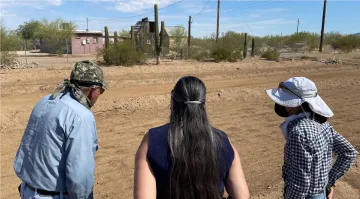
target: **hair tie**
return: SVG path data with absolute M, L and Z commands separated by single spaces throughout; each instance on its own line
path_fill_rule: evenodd
M 199 101 L 186 101 L 183 103 L 188 104 L 200 104 L 203 102 Z

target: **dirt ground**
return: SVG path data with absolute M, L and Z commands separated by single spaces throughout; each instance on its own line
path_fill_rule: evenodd
M 148 129 L 167 123 L 169 115 L 170 92 L 176 81 L 184 75 L 195 75 L 204 81 L 208 89 L 207 100 L 207 109 L 212 125 L 226 132 L 239 153 L 252 198 L 281 199 L 282 191 L 281 165 L 282 167 L 284 140 L 279 128 L 282 119 L 275 115 L 272 102 L 265 93 L 265 89 L 275 87 L 281 82 L 293 76 L 304 76 L 313 80 L 317 85 L 321 96 L 332 109 L 335 115 L 331 120 L 336 130 L 342 134 L 360 151 L 360 66 L 352 64 L 344 65 L 330 65 L 309 61 L 287 61 L 275 62 L 261 61 L 249 58 L 241 62 L 235 63 L 203 63 L 188 61 L 163 61 L 158 67 L 152 64 L 130 68 L 120 67 L 104 67 L 105 77 L 112 87 L 102 95 L 93 109 L 97 122 L 99 141 L 99 150 L 96 157 L 95 190 L 95 198 L 132 198 L 134 156 L 141 139 Z M 1 84 L 1 198 L 13 199 L 18 198 L 17 187 L 20 182 L 13 170 L 13 161 L 29 116 L 34 105 L 43 96 L 53 91 L 62 80 L 69 77 L 72 61 L 86 59 L 82 57 L 70 58 L 68 65 L 65 58 L 51 57 L 28 58 L 47 67 L 34 69 L 0 70 Z M 357 158 L 356 163 L 345 176 L 338 180 L 334 199 L 360 199 L 360 158 Z M 344 58 L 360 64 L 359 54 Z

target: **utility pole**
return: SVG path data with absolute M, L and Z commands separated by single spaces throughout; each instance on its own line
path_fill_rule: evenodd
M 323 43 L 324 29 L 325 23 L 326 7 L 326 0 L 324 0 L 323 13 L 322 22 L 321 35 L 319 48 L 319 52 L 322 52 Z
M 68 62 L 68 57 L 69 51 L 68 38 L 65 38 L 66 48 L 66 54 L 67 64 Z M 69 23 L 63 23 L 62 26 L 62 30 L 66 30 L 66 28 L 68 24 Z
M 156 3 L 154 6 L 155 22 L 155 47 L 156 61 L 156 65 L 160 64 L 159 63 L 159 54 L 160 56 L 159 49 L 159 35 L 158 18 L 158 6 Z
M 188 45 L 187 54 L 187 58 L 188 60 L 191 54 L 190 51 L 191 50 L 190 46 L 191 34 L 191 16 L 189 16 L 188 27 Z
M 89 33 L 87 33 L 87 36 L 85 44 L 86 45 L 89 38 L 87 37 L 89 37 Z M 87 27 L 86 32 L 88 32 L 89 31 L 88 26 L 88 18 L 86 18 L 87 22 Z M 89 54 L 91 54 L 90 51 L 90 41 L 89 44 Z
M 219 31 L 219 22 L 220 8 L 220 0 L 218 0 L 217 16 L 217 22 L 216 37 L 216 45 L 218 43 Z
M 67 62 L 68 64 L 68 60 L 69 48 L 67 38 L 66 41 L 67 52 L 66 59 L 67 57 Z
M 27 53 L 26 55 L 27 49 L 27 43 L 26 39 L 24 39 L 25 53 L 26 67 L 28 65 L 27 60 Z
M 298 34 L 299 25 L 300 21 L 298 17 L 297 24 L 297 32 Z

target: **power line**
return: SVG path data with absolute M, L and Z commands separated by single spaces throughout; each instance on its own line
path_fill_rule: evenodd
M 257 5 L 258 4 L 262 4 L 268 2 L 275 1 L 277 0 L 270 0 L 260 1 L 248 4 L 242 5 L 244 4 L 239 4 L 241 3 L 236 0 L 233 0 L 235 3 L 239 5 L 239 9 L 241 6 L 241 8 L 245 8 L 251 6 Z M 233 11 L 237 9 L 232 9 L 228 11 Z
M 114 20 L 122 20 L 138 17 L 143 16 L 154 12 L 152 11 L 144 13 L 143 14 L 135 15 L 127 17 L 121 18 L 92 18 L 88 20 L 91 21 L 96 21 L 111 20 L 109 21 Z
M 264 5 L 267 5 L 274 4 L 286 1 L 288 0 L 275 1 L 271 1 L 269 0 L 264 3 L 259 3 L 249 4 L 242 6 L 241 5 L 241 9 L 231 9 L 226 11 L 238 11 L 247 10 L 249 8 L 253 8 L 260 7 Z
M 252 36 L 253 36 L 253 33 L 250 27 L 247 22 L 245 22 Z
M 260 2 L 256 3 L 251 4 L 253 3 L 243 5 L 240 7 L 246 7 L 250 6 L 250 7 L 254 5 L 261 4 L 262 4 L 262 2 L 258 3 Z M 268 0 L 265 2 L 270 2 L 273 0 Z M 240 2 L 240 1 L 236 1 L 238 5 Z
M 274 0 L 267 0 L 263 2 L 259 2 L 254 4 L 248 4 L 244 6 L 252 6 L 256 5 L 260 3 L 263 3 L 272 1 Z M 249 25 L 249 23 L 245 22 L 245 23 L 251 34 L 252 36 L 253 34 L 253 33 Z M 236 3 L 240 5 L 240 3 L 238 1 L 234 0 Z
M 93 18 L 88 20 L 91 21 L 98 20 L 102 21 L 100 20 L 122 20 L 138 17 L 153 13 L 153 11 L 148 11 L 150 12 L 142 13 L 144 14 L 135 15 L 127 17 L 119 18 L 115 18 L 101 19 L 97 18 L 99 19 Z M 179 1 L 169 5 L 162 8 L 157 9 L 159 10 L 162 10 L 173 6 L 178 4 L 186 0 L 181 0 Z
M 279 1 L 271 1 L 260 5 L 261 8 L 262 5 L 267 5 L 279 3 L 287 1 L 288 0 L 283 0 Z M 249 8 L 259 7 L 260 6 L 251 6 L 247 7 L 242 7 L 242 9 L 237 10 L 236 8 L 236 11 L 240 11 L 245 10 Z M 253 5 L 255 5 L 254 3 Z
M 252 35 L 253 35 L 252 31 L 250 27 L 246 21 L 245 23 L 246 25 L 251 34 Z M 244 5 L 241 7 L 246 6 L 244 7 L 251 5 L 255 5 L 253 4 L 248 4 Z M 235 1 L 238 3 L 239 5 L 239 1 Z M 255 4 L 256 4 L 256 3 L 255 2 Z
M 210 1 L 211 0 L 208 0 L 205 5 L 201 10 L 201 11 L 191 18 L 193 19 L 197 16 L 201 14 L 207 6 Z
M 287 0 L 276 1 L 272 1 L 268 0 L 267 3 L 263 3 L 259 4 L 259 3 L 252 4 L 248 4 L 244 6 L 241 7 L 241 9 L 235 11 L 239 11 L 246 10 L 249 8 L 260 7 L 258 6 L 253 6 L 256 5 L 261 5 L 259 6 L 265 5 L 274 4 L 286 1 Z M 252 36 L 253 34 L 252 30 L 247 22 L 245 22 L 245 23 L 251 34 Z M 249 7 L 246 7 L 247 6 Z

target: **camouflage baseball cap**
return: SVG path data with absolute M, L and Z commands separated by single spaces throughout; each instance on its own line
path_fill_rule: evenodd
M 108 84 L 104 81 L 104 77 L 102 69 L 96 64 L 88 60 L 86 60 L 82 61 L 76 62 L 70 76 L 70 79 L 78 81 L 83 82 L 100 83 L 105 89 L 109 88 Z

